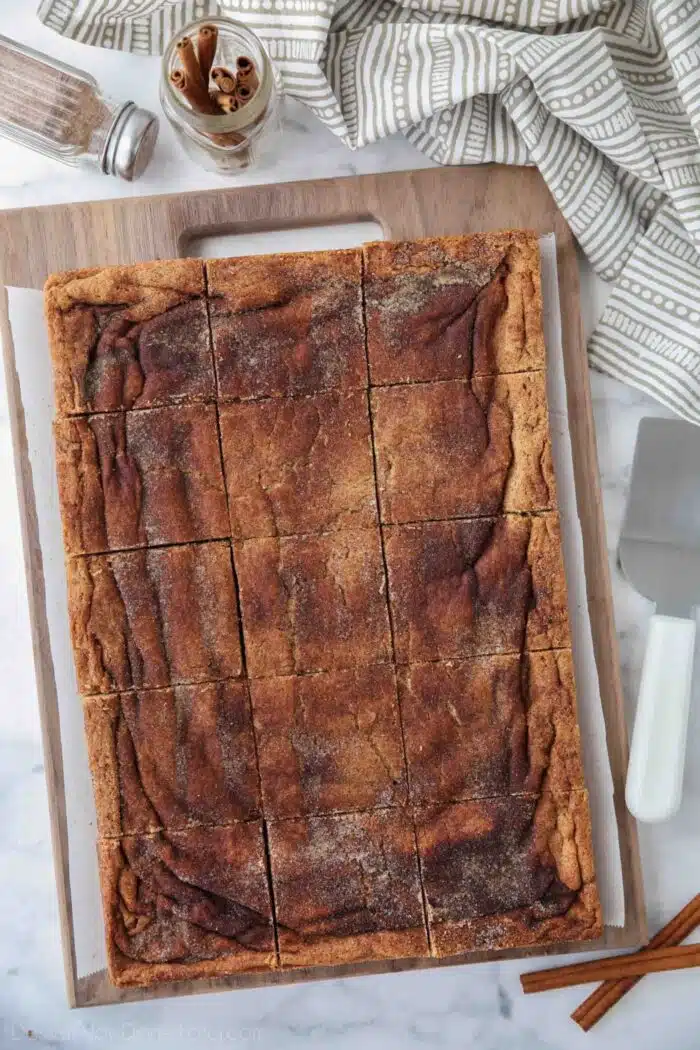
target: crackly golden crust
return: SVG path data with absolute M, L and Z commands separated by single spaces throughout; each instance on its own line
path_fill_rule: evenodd
M 125 691 L 132 688 L 150 688 L 190 682 L 215 681 L 239 676 L 242 669 L 237 608 L 230 547 L 226 542 L 177 547 L 170 547 L 72 559 L 68 564 L 69 613 L 78 685 L 82 695 Z
M 557 514 L 549 513 L 538 516 L 511 516 L 460 521 L 388 526 L 383 527 L 397 662 L 404 663 L 461 658 L 479 655 L 565 647 L 570 645 L 566 589 Z
M 220 410 L 222 448 L 228 488 L 232 533 L 235 539 L 370 527 L 377 522 L 374 476 L 367 397 L 365 391 L 323 393 L 315 396 L 223 405 Z
M 335 964 L 428 954 L 414 833 L 410 818 L 404 810 L 377 810 L 372 812 L 269 822 L 268 831 L 281 962 L 283 966 Z
M 381 242 L 365 246 L 365 295 L 370 376 L 372 385 L 486 375 L 544 368 L 545 354 L 543 334 L 539 252 L 536 234 L 519 231 L 506 231 L 455 237 L 431 238 L 413 242 Z
M 406 779 L 393 669 L 383 664 L 357 670 L 255 680 L 250 684 L 265 812 L 268 817 L 288 817 L 400 805 L 406 802 Z
M 351 250 L 211 260 L 206 265 L 219 398 L 231 400 L 310 393 L 331 389 L 357 389 L 367 385 L 362 309 L 361 252 Z
M 371 399 L 382 520 L 388 522 L 412 521 L 554 509 L 556 502 L 544 372 L 536 372 L 459 381 L 402 385 L 373 389 Z
M 60 419 L 54 425 L 58 482 L 65 546 L 69 555 L 220 538 L 230 535 L 215 408 L 209 404 L 151 409 L 139 412 L 113 413 Z
M 211 399 L 216 392 L 204 294 L 204 272 L 202 263 L 195 260 L 171 260 L 124 266 L 69 271 L 50 276 L 45 287 L 45 308 L 53 365 L 56 408 L 59 416 Z
M 484 799 L 417 811 L 416 830 L 433 950 L 440 957 L 478 948 L 505 949 L 552 941 L 594 939 L 602 933 L 601 912 L 595 884 L 587 793 L 581 790 L 558 798 L 545 790 L 539 799 L 527 796 Z
M 291 537 L 246 540 L 235 545 L 235 551 L 248 672 L 251 678 L 345 668 L 385 662 L 391 658 L 391 644 L 381 551 L 378 530 L 348 530 L 319 536 Z
M 527 792 L 538 794 L 546 781 L 548 790 L 563 794 L 584 787 L 575 703 L 575 691 L 571 654 L 567 649 L 534 653 L 479 657 L 472 660 L 418 664 L 398 669 L 400 701 L 412 800 L 421 805 Z
M 99 832 L 102 838 L 151 832 L 160 829 L 175 830 L 197 825 L 223 825 L 260 816 L 258 777 L 249 700 L 244 683 L 229 681 L 88 698 L 84 707 L 85 730 L 95 795 Z
M 117 986 L 146 986 L 165 981 L 214 977 L 245 971 L 267 970 L 277 965 L 261 823 L 256 821 L 223 828 L 201 828 L 100 841 L 98 849 L 109 973 Z

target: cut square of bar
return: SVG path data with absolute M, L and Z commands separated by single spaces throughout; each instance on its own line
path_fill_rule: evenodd
M 85 728 L 96 803 L 99 833 L 102 838 L 146 833 L 161 829 L 176 830 L 196 825 L 226 825 L 260 816 L 258 774 L 249 700 L 244 683 L 228 681 L 87 698 L 84 708 Z
M 209 400 L 215 396 L 215 381 L 204 291 L 204 264 L 195 260 L 176 260 L 71 271 L 50 276 L 45 288 L 45 303 L 53 364 L 56 407 L 59 416 Z
M 70 554 L 94 553 L 153 545 L 181 543 L 227 537 L 230 532 L 215 409 L 214 405 L 195 405 L 60 419 L 55 424 L 57 473 L 66 552 Z
M 371 397 L 382 522 L 401 522 L 489 515 L 500 513 L 549 510 L 556 506 L 555 484 L 551 456 L 545 378 L 542 371 L 462 381 L 403 385 L 373 389 Z
M 222 445 L 230 505 L 231 527 L 234 538 L 313 533 L 374 526 L 377 520 L 374 473 L 366 391 L 327 393 L 306 397 L 222 405 L 220 411 Z
M 560 795 L 584 788 L 571 653 L 567 650 L 548 650 L 524 655 L 488 656 L 458 662 L 417 664 L 398 669 L 399 693 L 412 800 L 422 805 L 521 793 L 539 794 L 546 781 L 547 789 Z
M 602 934 L 601 912 L 595 880 L 587 793 L 578 790 L 558 799 L 546 791 L 540 799 L 527 796 L 504 797 L 465 802 L 416 812 L 417 837 L 433 950 L 440 957 L 478 949 L 496 950 L 565 941 L 592 940 Z
M 238 613 L 230 546 L 227 542 L 162 548 L 73 559 L 68 564 L 69 613 L 79 691 L 84 695 L 237 678 L 242 670 Z
M 361 252 L 352 250 L 211 260 L 207 264 L 208 288 L 219 397 L 224 401 L 315 393 L 331 389 L 355 389 L 367 386 L 361 282 Z
M 349 530 L 320 536 L 269 538 L 243 541 L 235 547 L 247 665 L 250 678 L 347 668 L 390 661 L 392 653 L 379 530 Z
M 544 369 L 545 355 L 542 321 L 539 250 L 536 235 L 518 230 L 403 242 L 380 242 L 365 246 L 365 295 L 371 385 L 459 378 Z
M 166 981 L 218 977 L 241 972 L 265 971 L 276 966 L 273 925 L 261 821 L 220 828 L 201 828 L 100 841 L 98 849 L 110 979 L 118 986 L 147 986 Z
M 411 663 L 570 646 L 566 591 L 558 516 L 550 513 L 539 516 L 513 516 L 383 527 L 397 662 Z
M 287 817 L 402 805 L 407 801 L 406 775 L 393 669 L 388 664 L 358 669 L 300 676 L 260 679 L 250 682 L 264 806 L 267 817 Z
M 378 810 L 371 812 L 269 822 L 268 829 L 269 847 L 281 963 L 285 966 L 312 966 L 429 955 L 413 826 L 405 810 Z

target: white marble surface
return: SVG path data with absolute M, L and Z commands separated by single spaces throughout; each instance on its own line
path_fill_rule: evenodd
M 582 996 L 577 989 L 527 999 L 519 993 L 519 963 L 472 967 L 74 1011 L 65 1006 L 45 787 L 11 460 L 9 429 L 3 391 L 0 401 L 0 490 L 4 494 L 0 519 L 0 1046 L 169 1048 L 183 1050 L 210 1045 L 285 1050 L 300 1046 L 328 1049 L 407 1050 L 424 1046 L 460 1050 L 562 1050 L 589 1045 L 607 1049 L 631 1043 L 639 1050 L 655 1050 L 664 1044 L 676 1050 L 697 1050 L 700 1010 L 697 971 L 649 977 L 592 1033 L 585 1037 L 567 1017 Z M 617 621 L 627 697 L 634 698 L 650 606 L 626 585 L 615 565 L 615 552 L 638 422 L 645 415 L 666 413 L 647 397 L 595 373 L 592 379 Z M 188 163 L 165 128 L 150 172 L 134 187 L 101 176 L 73 172 L 3 142 L 0 151 L 0 208 L 205 187 L 221 183 Z M 666 825 L 641 829 L 649 920 L 654 930 L 699 890 L 700 844 L 697 815 L 700 798 L 700 707 L 696 698 L 692 718 L 684 804 L 678 816 Z M 279 157 L 247 181 L 267 181 L 427 166 L 426 160 L 402 139 L 386 141 L 353 155 L 298 106 L 289 106 Z M 156 108 L 157 62 L 72 45 L 43 29 L 33 17 L 34 2 L 0 1 L 0 31 L 96 73 L 107 92 Z M 590 330 L 605 298 L 605 289 L 583 265 L 585 322 Z

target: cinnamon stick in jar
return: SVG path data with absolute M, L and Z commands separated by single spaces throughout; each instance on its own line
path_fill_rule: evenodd
M 211 71 L 211 77 L 219 91 L 230 94 L 236 93 L 236 76 L 229 70 L 225 67 L 214 67 Z
M 204 25 L 199 30 L 197 40 L 197 54 L 201 75 L 205 85 L 208 84 L 210 72 L 212 68 L 216 51 L 218 40 L 218 30 L 216 26 L 212 25 Z
M 245 55 L 241 55 L 237 60 L 237 81 L 239 85 L 244 83 L 251 89 L 251 93 L 255 92 L 259 85 L 259 80 L 253 60 Z
M 242 83 L 238 82 L 236 86 L 235 95 L 240 106 L 245 105 L 253 97 L 254 91 L 247 83 Z
M 203 78 L 198 59 L 190 36 L 184 36 L 177 42 L 176 49 L 182 67 L 186 74 L 191 85 L 200 84 L 202 89 L 206 90 L 207 83 Z
M 215 115 L 221 112 L 218 106 L 210 97 L 208 93 L 203 87 L 199 78 L 192 82 L 185 69 L 175 69 L 170 74 L 170 80 L 173 86 L 179 91 L 194 110 L 207 115 Z
M 223 92 L 214 92 L 212 96 L 213 99 L 223 113 L 231 113 L 236 111 L 239 107 L 239 103 L 236 95 Z
M 224 112 L 234 112 L 237 107 L 236 98 L 233 109 L 223 110 L 215 98 L 211 98 L 208 93 L 205 93 L 205 101 L 201 96 L 201 92 L 197 86 L 193 91 L 186 73 L 181 69 L 171 71 L 170 80 L 174 87 L 180 91 L 195 111 L 208 115 L 220 115 Z M 214 144 L 222 146 L 233 146 L 238 145 L 245 141 L 245 136 L 238 132 L 232 131 L 219 133 L 213 132 L 206 132 L 207 136 Z

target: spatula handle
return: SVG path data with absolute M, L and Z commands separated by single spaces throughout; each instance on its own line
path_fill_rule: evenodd
M 626 802 L 630 811 L 641 821 L 654 822 L 666 820 L 679 809 L 681 798 L 691 687 L 696 625 L 694 620 L 656 614 L 651 617 L 643 666 L 626 783 Z

